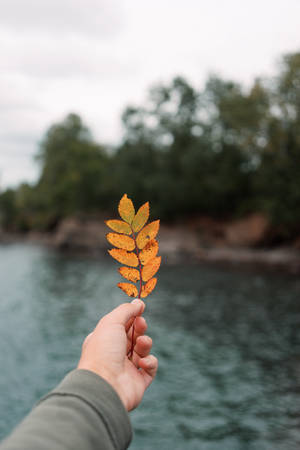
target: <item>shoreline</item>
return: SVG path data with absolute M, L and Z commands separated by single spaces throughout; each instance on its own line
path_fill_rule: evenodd
M 159 253 L 164 259 L 165 264 L 171 265 L 183 263 L 206 264 L 235 268 L 258 268 L 263 270 L 280 271 L 294 275 L 300 275 L 300 251 L 292 246 L 279 246 L 270 248 L 265 246 L 234 245 L 218 238 L 208 240 L 208 233 L 199 232 L 198 228 L 185 225 L 176 225 L 170 226 L 162 225 L 158 237 L 160 249 Z M 32 232 L 25 234 L 18 234 L 0 233 L 0 245 L 8 245 L 18 243 L 42 245 L 66 253 L 93 255 L 105 255 L 110 246 L 106 240 L 106 234 L 108 230 L 104 223 L 93 221 L 84 222 L 68 218 L 54 233 L 42 233 Z

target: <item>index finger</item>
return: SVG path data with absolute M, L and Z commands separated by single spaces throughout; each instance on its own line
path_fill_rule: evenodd
M 145 308 L 144 302 L 139 299 L 135 299 L 130 303 L 125 303 L 119 306 L 105 316 L 105 321 L 112 323 L 117 323 L 121 324 L 125 326 L 128 321 L 133 318 L 142 314 Z

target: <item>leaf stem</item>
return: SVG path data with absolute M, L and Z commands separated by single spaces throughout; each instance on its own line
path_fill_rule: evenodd
M 140 253 L 136 242 L 136 237 L 134 232 L 131 227 L 132 234 L 135 244 L 135 248 L 138 260 L 139 266 L 140 279 L 140 283 L 138 295 L 138 299 L 142 298 L 141 297 L 142 287 L 142 268 L 140 259 L 139 254 Z M 132 326 L 131 348 L 130 350 L 129 359 L 132 359 L 134 348 L 134 337 L 135 325 L 135 321 L 134 319 Z

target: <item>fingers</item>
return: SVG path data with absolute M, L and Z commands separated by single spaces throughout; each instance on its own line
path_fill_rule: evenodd
M 83 348 L 85 348 L 91 338 L 93 334 L 93 332 L 92 332 L 88 335 L 87 335 L 83 342 L 82 347 Z
M 132 357 L 132 362 L 138 369 L 139 367 L 139 361 L 143 358 L 144 358 L 150 354 L 152 346 L 152 339 L 148 336 L 139 336 L 136 341 Z M 128 346 L 128 351 L 130 350 L 131 346 Z
M 140 317 L 135 318 L 134 323 L 134 341 L 139 335 L 143 335 L 147 329 L 147 325 L 146 321 L 144 317 L 138 316 Z M 128 328 L 127 335 L 128 338 L 131 342 L 132 334 L 132 325 L 129 330 Z
M 137 339 L 134 350 L 140 358 L 143 358 L 149 355 L 150 352 L 152 347 L 152 339 L 148 336 L 139 336 Z
M 134 349 L 132 360 L 133 364 L 138 368 L 140 359 L 145 357 L 149 355 L 152 347 L 152 339 L 148 336 L 139 336 L 137 339 Z
M 127 334 L 128 331 L 131 327 L 135 319 L 135 317 L 133 317 L 126 323 L 125 330 Z
M 121 324 L 125 326 L 129 320 L 133 318 L 142 314 L 145 308 L 144 302 L 138 299 L 134 299 L 131 303 L 125 303 L 116 308 L 102 319 L 107 323 L 117 323 Z
M 137 317 L 134 322 L 134 335 L 132 335 L 132 331 L 133 331 L 132 327 L 128 330 L 127 335 L 127 352 L 129 352 L 132 346 L 132 339 L 133 341 L 133 346 L 135 346 L 136 341 L 138 337 L 138 336 L 142 336 L 146 332 L 147 326 L 146 320 L 142 317 Z
M 140 372 L 144 380 L 146 389 L 149 386 L 155 377 L 157 372 L 158 366 L 158 361 L 156 357 L 152 355 L 149 355 L 139 360 L 139 366 L 142 370 Z

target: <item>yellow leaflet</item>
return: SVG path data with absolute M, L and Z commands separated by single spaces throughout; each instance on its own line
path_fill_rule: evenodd
M 119 220 L 108 220 L 104 223 L 114 231 L 120 233 L 128 235 L 130 235 L 133 233 L 129 224 L 123 221 Z
M 142 272 L 142 279 L 145 283 L 146 282 L 152 278 L 156 273 L 159 269 L 161 262 L 161 258 L 160 256 L 152 259 L 143 267 Z M 132 269 L 130 270 L 134 270 L 136 269 Z
M 148 242 L 140 253 L 139 256 L 141 263 L 144 265 L 153 258 L 157 255 L 158 251 L 159 248 L 158 243 L 155 239 L 153 239 Z
M 156 285 L 157 281 L 154 277 L 160 267 L 161 261 L 161 257 L 157 255 L 159 248 L 156 238 L 160 225 L 159 219 L 148 224 L 150 206 L 148 202 L 144 203 L 136 212 L 132 201 L 125 193 L 119 202 L 118 209 L 119 213 L 122 220 L 109 220 L 105 223 L 114 231 L 107 234 L 107 239 L 115 248 L 109 249 L 109 254 L 124 266 L 118 269 L 122 277 L 129 281 L 129 283 L 125 282 L 118 283 L 118 287 L 124 291 L 130 297 L 138 297 L 145 298 L 152 292 Z M 139 287 L 135 286 L 135 282 L 139 284 Z
M 118 283 L 118 287 L 122 290 L 130 297 L 137 297 L 138 295 L 138 291 L 135 285 L 128 283 L 126 283 L 122 282 Z
M 107 240 L 113 245 L 121 249 L 125 249 L 126 250 L 131 251 L 135 249 L 135 243 L 133 239 L 128 236 L 120 234 L 114 233 L 108 233 L 106 236 Z
M 136 240 L 138 248 L 143 249 L 148 242 L 152 239 L 156 237 L 157 234 L 159 229 L 160 222 L 161 221 L 157 220 L 150 223 L 143 228 L 139 233 Z
M 128 280 L 133 282 L 135 283 L 140 280 L 140 275 L 139 270 L 133 268 L 125 267 L 120 267 L 118 270 L 121 275 Z
M 152 278 L 143 286 L 141 294 L 141 298 L 145 298 L 146 297 L 152 292 L 156 285 L 157 281 L 157 279 L 156 278 Z
M 125 264 L 129 266 L 134 267 L 138 266 L 138 259 L 135 253 L 129 252 L 123 249 L 110 249 L 112 250 L 108 250 L 109 254 L 115 259 L 122 264 Z
M 149 217 L 149 202 L 146 203 L 140 207 L 134 218 L 132 222 L 132 228 L 134 232 L 137 232 L 141 230 L 142 228 L 146 223 Z
M 120 215 L 123 220 L 129 224 L 131 224 L 133 219 L 135 215 L 135 210 L 132 201 L 127 196 L 125 193 L 119 203 L 118 210 Z

